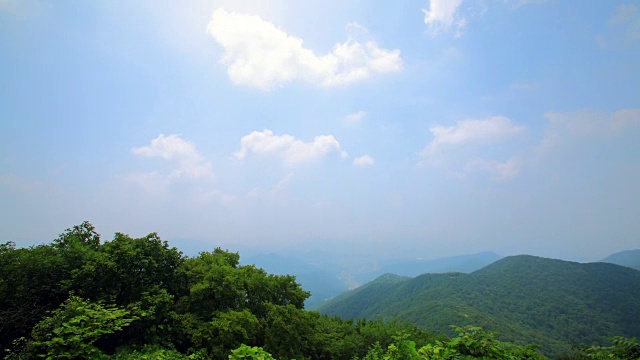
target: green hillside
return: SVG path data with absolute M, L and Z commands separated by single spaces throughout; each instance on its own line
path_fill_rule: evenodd
M 336 300 L 347 316 L 397 317 L 409 320 L 360 319 L 353 321 L 305 310 L 304 303 L 309 295 L 292 275 L 274 275 L 252 265 L 241 265 L 239 254 L 216 248 L 189 258 L 153 233 L 137 239 L 117 232 L 112 240 L 103 241 L 91 223 L 86 222 L 66 230 L 50 243 L 19 249 L 13 242 L 0 243 L 0 358 L 11 360 L 44 358 L 51 359 L 105 359 L 122 360 L 145 359 L 225 359 L 446 360 L 457 359 L 546 360 L 529 341 L 534 341 L 542 345 L 547 354 L 562 353 L 568 339 L 578 343 L 619 335 L 637 335 L 638 270 L 601 263 L 584 265 L 530 257 L 508 258 L 474 273 L 425 274 L 414 279 L 388 274 Z M 611 347 L 603 343 L 573 353 L 571 359 L 607 358 L 636 359 L 640 354 L 640 346 L 635 339 L 620 337 Z M 502 332 L 504 339 L 512 339 L 520 344 L 500 339 L 474 324 Z M 451 332 L 436 334 L 426 329 Z M 461 325 L 452 330 L 448 324 Z
M 628 250 L 615 253 L 599 261 L 601 262 L 610 263 L 628 267 L 640 270 L 640 249 L 636 249 L 634 250 Z
M 319 307 L 320 312 L 345 318 L 365 317 L 389 319 L 399 317 L 414 323 L 420 327 L 434 331 L 448 332 L 450 324 L 476 324 L 498 333 L 501 339 L 518 343 L 536 343 L 541 345 L 544 352 L 551 355 L 556 355 L 569 350 L 571 344 L 600 342 L 615 335 L 636 336 L 640 334 L 640 271 L 612 264 L 600 263 L 585 264 L 527 256 L 515 256 L 502 259 L 473 273 L 426 274 L 399 282 L 388 281 L 388 276 L 382 277 L 362 287 L 341 295 Z

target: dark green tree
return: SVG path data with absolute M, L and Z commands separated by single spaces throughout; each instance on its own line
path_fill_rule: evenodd
M 24 359 L 40 357 L 47 359 L 99 359 L 107 357 L 94 343 L 103 336 L 117 332 L 128 326 L 138 318 L 129 310 L 112 306 L 104 306 L 72 295 L 47 317 L 40 321 L 33 329 L 30 337 L 21 351 L 10 356 L 9 359 Z
M 41 245 L 28 248 L 16 248 L 14 243 L 7 243 L 0 246 L 0 349 L 9 349 L 13 340 L 28 335 L 33 327 L 45 316 L 47 312 L 56 308 L 68 295 L 64 285 L 65 279 L 69 279 L 69 269 L 67 264 L 56 248 L 46 245 Z

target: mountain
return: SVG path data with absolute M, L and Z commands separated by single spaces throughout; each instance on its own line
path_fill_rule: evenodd
M 498 254 L 488 252 L 443 258 L 434 260 L 412 259 L 367 259 L 345 258 L 325 252 L 321 253 L 315 252 L 296 252 L 287 254 L 273 253 L 254 255 L 242 260 L 242 264 L 253 264 L 271 273 L 282 275 L 286 274 L 295 275 L 304 289 L 311 292 L 311 296 L 305 303 L 306 309 L 313 309 L 323 302 L 349 289 L 370 281 L 386 273 L 392 273 L 402 276 L 408 276 L 412 277 L 422 273 L 429 272 L 437 273 L 454 271 L 461 272 L 471 272 L 489 264 L 501 258 Z
M 635 250 L 628 250 L 615 253 L 599 261 L 601 262 L 610 263 L 628 267 L 638 270 L 640 270 L 640 248 Z
M 278 275 L 294 275 L 304 290 L 311 292 L 311 296 L 305 301 L 305 308 L 311 308 L 332 297 L 349 289 L 346 281 L 342 279 L 339 270 L 333 268 L 311 264 L 307 261 L 294 257 L 278 254 L 260 254 L 248 258 L 242 261 L 243 264 L 252 264 L 270 273 Z
M 379 270 L 356 277 L 357 280 L 371 281 L 380 275 L 387 273 L 391 273 L 403 276 L 414 277 L 426 273 L 437 273 L 458 272 L 469 273 L 488 265 L 502 258 L 501 256 L 489 251 L 479 253 L 448 257 L 431 260 L 419 259 L 405 259 L 392 261 L 383 265 Z
M 570 344 L 576 344 L 602 342 L 615 335 L 640 336 L 640 271 L 613 264 L 601 263 L 586 264 L 522 255 L 504 258 L 470 274 L 459 273 L 425 274 L 413 278 L 403 279 L 386 275 L 324 303 L 317 309 L 322 313 L 348 318 L 402 318 L 430 331 L 448 332 L 451 324 L 461 325 L 474 324 L 499 333 L 501 339 L 518 343 L 537 343 L 543 346 L 541 350 L 551 356 L 570 351 Z

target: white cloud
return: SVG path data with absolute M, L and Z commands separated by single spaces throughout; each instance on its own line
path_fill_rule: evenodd
M 228 75 L 235 84 L 267 90 L 291 81 L 303 81 L 322 86 L 334 86 L 347 85 L 367 78 L 376 73 L 390 73 L 399 71 L 403 66 L 399 50 L 389 50 L 381 48 L 373 41 L 362 43 L 349 39 L 343 43 L 336 44 L 331 52 L 322 56 L 316 56 L 313 51 L 303 46 L 303 40 L 289 35 L 271 23 L 263 20 L 257 16 L 228 12 L 221 8 L 213 12 L 207 31 L 224 49 L 222 63 L 228 66 Z
M 634 4 L 620 4 L 614 14 L 609 20 L 610 25 L 620 27 L 623 32 L 626 41 L 633 42 L 640 40 L 640 13 L 637 6 Z
M 356 166 L 361 167 L 369 167 L 374 165 L 375 164 L 375 160 L 372 156 L 368 155 L 362 155 L 364 156 L 356 157 L 352 163 Z
M 429 7 L 421 10 L 425 13 L 424 21 L 428 26 L 433 35 L 448 31 L 451 27 L 455 28 L 456 34 L 455 32 L 456 37 L 460 37 L 462 35 L 462 31 L 466 24 L 466 19 L 457 12 L 463 0 L 429 0 Z
M 489 173 L 492 181 L 499 182 L 504 182 L 512 180 L 520 173 L 521 163 L 514 157 L 504 162 L 501 162 L 493 160 L 485 160 L 481 159 L 468 162 L 465 167 L 465 172 L 475 172 L 480 171 Z
M 149 146 L 136 147 L 132 149 L 132 154 L 144 157 L 157 157 L 173 163 L 174 167 L 169 176 L 171 179 L 184 178 L 196 178 L 213 176 L 212 165 L 203 158 L 198 152 L 193 144 L 183 139 L 176 134 L 166 136 L 161 133 L 158 137 L 152 140 Z
M 344 117 L 344 121 L 349 124 L 353 124 L 361 122 L 366 116 L 368 114 L 364 111 L 361 110 L 357 112 L 349 114 Z
M 474 119 L 458 121 L 455 126 L 436 126 L 429 129 L 433 136 L 433 140 L 422 150 L 421 155 L 427 157 L 435 155 L 444 147 L 451 146 L 460 146 L 470 144 L 486 144 L 495 143 L 518 134 L 524 130 L 524 126 L 514 124 L 509 118 L 502 116 L 495 116 L 482 119 Z
M 640 127 L 640 108 L 620 110 L 609 114 L 593 111 L 585 111 L 566 113 L 557 113 L 551 112 L 544 114 L 549 123 L 546 133 L 541 144 L 541 150 L 546 150 L 564 141 L 575 138 L 604 137 L 615 136 L 632 127 Z
M 293 178 L 294 174 L 290 172 L 290 173 L 286 174 L 283 178 L 278 181 L 277 183 L 273 188 L 271 192 L 273 194 L 275 194 L 281 191 L 287 187 L 291 182 Z
M 607 36 L 600 34 L 595 37 L 596 44 L 603 49 L 609 48 L 610 46 L 617 47 L 622 47 L 629 46 L 639 41 L 640 41 L 640 12 L 637 5 L 633 4 L 621 4 L 616 9 L 614 13 L 609 19 L 609 27 Z
M 324 135 L 316 136 L 312 142 L 304 142 L 295 138 L 289 134 L 278 135 L 274 135 L 272 131 L 266 129 L 262 131 L 255 131 L 242 137 L 240 141 L 241 145 L 240 150 L 233 154 L 235 157 L 241 160 L 252 154 L 259 155 L 266 155 L 270 154 L 279 156 L 286 165 L 293 166 L 311 162 L 337 152 L 342 158 L 348 157 L 347 153 L 342 150 L 339 143 L 333 135 Z

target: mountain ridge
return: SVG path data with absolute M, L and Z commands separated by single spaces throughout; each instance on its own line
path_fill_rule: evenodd
M 632 268 L 640 271 L 640 249 L 635 249 L 633 250 L 626 250 L 615 253 L 608 256 L 598 262 L 611 263 Z
M 533 342 L 545 345 L 544 351 L 548 354 L 558 354 L 569 351 L 571 344 L 594 343 L 615 335 L 640 336 L 640 324 L 635 319 L 640 319 L 640 305 L 636 299 L 640 298 L 640 271 L 614 264 L 602 263 L 581 263 L 524 255 L 517 255 L 503 258 L 470 274 L 459 273 L 425 274 L 400 282 L 391 283 L 378 281 L 363 285 L 362 290 L 357 289 L 341 295 L 317 308 L 320 312 L 345 318 L 363 317 L 388 319 L 402 318 L 431 331 L 448 332 L 451 324 L 462 325 L 471 324 L 483 326 L 490 330 L 499 332 L 504 340 L 520 343 Z

